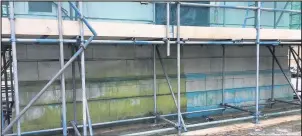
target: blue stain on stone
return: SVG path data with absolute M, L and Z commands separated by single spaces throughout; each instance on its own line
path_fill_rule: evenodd
M 222 107 L 219 105 L 222 101 L 221 95 L 222 90 L 203 90 L 198 91 L 194 90 L 194 92 L 186 92 L 187 102 L 187 112 L 212 109 L 218 108 Z M 239 88 L 225 89 L 225 103 L 236 105 L 248 102 L 253 102 L 255 99 L 255 93 L 256 87 L 242 87 L 244 88 Z M 186 115 L 188 118 L 205 116 L 219 114 L 223 111 L 219 110 L 217 111 L 213 111 L 198 113 L 190 114 Z M 260 92 L 269 91 L 271 90 L 272 86 L 260 86 L 259 89 Z M 280 85 L 276 85 L 274 86 L 276 90 L 289 87 L 289 84 L 284 84 Z M 235 112 L 239 110 L 236 110 L 230 109 L 228 112 Z M 265 101 L 265 99 L 260 99 L 260 101 Z M 214 93 L 214 97 L 210 95 Z M 215 99 L 216 100 L 211 100 L 211 99 Z M 186 90 L 189 91 L 191 90 Z M 213 102 L 208 102 L 211 101 Z M 264 106 L 259 106 L 262 107 Z
M 197 113 L 187 114 L 186 116 L 187 118 L 191 118 L 204 116 L 215 115 L 220 114 L 224 111 L 222 110 L 217 110 L 213 111 L 209 111 Z M 210 106 L 194 107 L 187 107 L 187 111 L 194 111 L 207 110 L 221 108 L 223 108 L 219 105 L 212 105 Z

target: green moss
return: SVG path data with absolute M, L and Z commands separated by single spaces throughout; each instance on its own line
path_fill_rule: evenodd
M 21 120 L 21 130 L 24 131 L 36 130 L 52 128 L 60 127 L 61 119 L 61 110 L 60 106 L 36 106 L 38 107 L 34 107 L 27 112 Z M 16 130 L 16 125 L 14 125 L 14 133 Z M 39 111 L 36 111 L 37 110 Z
M 87 93 L 91 98 L 89 102 L 88 102 L 91 119 L 93 123 L 111 121 L 144 116 L 148 116 L 154 111 L 153 88 L 153 80 L 152 78 L 145 80 L 140 80 L 118 81 L 109 82 L 91 81 L 87 80 Z M 23 118 L 21 126 L 23 131 L 28 131 L 61 127 L 61 106 L 60 101 L 54 100 L 45 101 L 42 96 L 36 104 L 45 104 L 47 105 L 34 106 L 33 109 L 36 108 L 42 109 L 42 111 L 36 119 L 26 118 L 31 116 L 31 112 L 27 113 L 26 117 Z M 157 87 L 158 93 L 157 102 L 158 112 L 163 114 L 170 113 L 174 113 L 177 111 L 165 79 L 158 79 Z M 99 72 L 93 73 L 95 77 L 105 78 L 110 77 L 128 77 L 139 76 L 140 72 L 126 70 L 126 72 L 122 71 L 118 68 L 103 69 Z M 72 100 L 72 82 L 68 80 L 66 83 L 66 88 L 67 94 L 66 98 L 69 103 L 66 104 L 67 112 L 67 122 L 68 122 L 74 119 L 74 112 Z M 23 89 L 24 87 L 22 98 L 26 105 L 30 99 L 28 92 L 36 93 L 37 92 L 32 90 L 40 90 L 45 83 L 40 81 L 39 84 L 24 84 Z M 76 108 L 77 116 L 77 120 L 79 124 L 82 124 L 82 102 L 77 102 Z M 175 60 L 169 60 L 168 63 L 172 65 L 167 65 L 167 70 L 170 71 L 169 74 L 175 74 L 175 68 L 174 64 Z M 181 105 L 182 109 L 185 109 L 187 104 L 185 95 L 181 94 Z M 55 82 L 48 90 L 50 91 L 59 90 L 59 82 Z M 177 79 L 171 79 L 172 86 L 174 92 L 177 92 Z M 152 72 L 149 72 L 149 69 L 144 69 L 141 74 L 152 77 Z M 181 79 L 181 92 L 185 92 L 185 79 Z M 76 88 L 81 90 L 81 86 L 77 80 Z M 55 93 L 53 98 L 57 97 Z
M 133 117 L 142 116 L 148 114 L 153 108 L 153 101 L 151 98 L 147 98 L 145 97 L 143 98 L 131 98 L 127 99 L 115 100 L 110 101 L 110 116 L 114 116 L 117 118 L 115 118 L 116 120 L 121 119 L 131 118 Z
M 110 121 L 131 118 L 139 117 L 143 116 L 147 116 L 151 113 L 153 113 L 154 108 L 154 104 L 153 97 L 152 96 L 148 97 L 141 97 L 122 99 L 105 100 L 93 101 L 89 101 L 88 105 L 89 105 L 90 116 L 93 123 Z M 34 130 L 54 128 L 61 127 L 61 105 L 51 105 L 47 106 L 37 106 L 32 108 L 38 108 L 44 111 L 35 119 L 30 119 L 26 117 L 30 116 L 31 112 L 24 118 L 21 125 L 23 131 L 30 131 Z M 157 96 L 157 102 L 158 112 L 163 114 L 172 113 L 176 112 L 176 107 L 174 103 L 171 95 Z M 73 104 L 68 102 L 67 107 L 67 122 L 71 121 L 74 117 L 73 112 Z M 82 103 L 78 101 L 77 106 L 77 120 L 79 124 L 82 124 Z M 186 99 L 185 95 L 181 95 L 181 105 L 182 109 L 186 109 Z
M 161 96 L 158 96 L 157 98 L 157 102 L 158 112 L 160 112 L 162 114 L 174 113 L 177 112 L 177 109 L 173 99 L 171 95 L 165 95 Z M 187 104 L 187 100 L 186 96 L 182 94 L 181 97 L 181 107 L 184 112 L 186 109 Z M 177 100 L 177 96 L 176 94 L 176 98 Z
M 164 78 L 164 82 L 162 82 L 158 83 L 158 94 L 170 94 L 170 90 L 168 84 Z M 177 93 L 177 79 L 170 79 L 171 84 L 173 92 L 176 93 Z M 181 92 L 186 92 L 185 87 L 186 89 L 185 84 L 186 86 L 185 81 L 186 81 L 185 79 L 181 79 L 180 82 Z
M 93 123 L 110 120 L 110 114 L 109 109 L 108 111 L 110 104 L 109 106 L 109 101 L 105 100 L 106 101 L 89 101 L 88 103 L 90 114 L 91 119 Z M 77 120 L 79 124 L 82 124 L 83 115 L 82 102 L 78 102 L 76 108 L 77 106 Z M 72 104 L 67 104 L 67 120 L 70 121 L 74 119 L 73 106 Z
M 26 105 L 33 97 L 33 96 L 37 95 L 40 90 L 44 87 L 45 83 L 38 83 L 36 84 L 24 85 L 20 86 L 20 92 L 19 96 L 20 100 L 20 106 L 26 106 Z M 53 84 L 52 84 L 40 98 L 39 98 L 35 104 L 46 104 L 57 103 L 59 102 L 58 99 L 54 98 L 56 97 L 55 94 L 57 93 L 56 90 L 60 90 L 58 87 L 60 87 L 55 83 Z M 55 95 L 53 97 L 49 96 L 51 95 Z M 61 93 L 59 91 L 57 92 Z

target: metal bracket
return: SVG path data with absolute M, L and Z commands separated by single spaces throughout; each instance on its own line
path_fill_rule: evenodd
M 86 47 L 82 44 L 81 37 L 82 36 L 77 36 L 76 39 L 76 45 L 80 46 L 79 47 L 84 49 L 85 51 L 86 49 Z

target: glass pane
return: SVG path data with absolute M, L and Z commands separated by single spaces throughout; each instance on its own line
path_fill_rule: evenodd
M 181 6 L 180 9 L 180 25 L 191 26 L 209 26 L 210 12 L 210 8 L 206 7 L 201 7 L 185 6 Z M 156 24 L 160 24 L 161 25 L 166 24 L 166 4 L 164 3 L 156 3 Z M 177 5 L 173 4 L 170 4 L 170 24 L 173 25 L 177 25 L 176 14 Z M 209 2 L 196 2 L 198 3 L 202 3 L 209 4 Z M 194 2 L 189 2 L 192 3 Z
M 28 3 L 29 9 L 29 11 L 32 12 L 52 12 L 52 2 L 30 2 Z

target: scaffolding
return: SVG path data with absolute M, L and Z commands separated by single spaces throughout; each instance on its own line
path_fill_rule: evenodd
M 128 135 L 144 135 L 176 130 L 179 135 L 188 128 L 235 121 L 253 119 L 257 125 L 260 118 L 268 116 L 278 115 L 302 111 L 299 109 L 274 113 L 263 114 L 259 110 L 259 60 L 260 46 L 266 46 L 270 52 L 273 58 L 272 71 L 272 92 L 270 102 L 272 107 L 274 103 L 278 102 L 296 105 L 301 105 L 301 97 L 283 70 L 275 54 L 275 46 L 289 46 L 289 51 L 293 56 L 298 66 L 298 71 L 302 72 L 301 65 L 300 51 L 296 52 L 290 46 L 301 46 L 301 41 L 282 41 L 278 40 L 264 41 L 260 39 L 260 21 L 261 11 L 280 11 L 281 13 L 275 24 L 276 27 L 284 12 L 295 13 L 301 14 L 301 11 L 295 10 L 286 10 L 287 3 L 284 9 L 266 8 L 261 8 L 261 2 L 257 2 L 254 7 L 218 5 L 180 2 L 169 2 L 165 4 L 167 8 L 166 37 L 160 40 L 135 40 L 135 36 L 132 40 L 94 40 L 97 35 L 96 31 L 91 26 L 82 13 L 83 9 L 82 2 L 78 2 L 78 7 L 71 2 L 69 4 L 76 14 L 80 28 L 79 37 L 76 39 L 63 39 L 62 28 L 62 3 L 58 2 L 57 6 L 58 12 L 58 25 L 59 39 L 36 39 L 16 38 L 15 30 L 14 1 L 9 1 L 9 16 L 11 33 L 10 38 L 2 38 L 2 43 L 12 43 L 6 48 L 1 47 L 1 80 L 4 73 L 5 86 L 1 88 L 1 93 L 4 89 L 7 110 L 1 110 L 1 125 L 4 129 L 0 128 L 2 135 L 38 134 L 43 132 L 62 131 L 62 135 L 68 135 L 68 129 L 74 129 L 76 135 L 81 135 L 78 129 L 83 127 L 83 135 L 88 135 L 89 129 L 89 135 L 93 135 L 93 126 L 97 126 L 135 121 L 150 119 L 158 120 L 162 120 L 172 125 L 174 127 L 130 134 Z M 130 119 L 121 120 L 92 124 L 89 113 L 89 109 L 86 96 L 85 73 L 85 56 L 84 51 L 90 44 L 132 44 L 149 45 L 153 46 L 153 71 L 154 111 L 153 116 Z M 194 44 L 221 45 L 223 49 L 222 70 L 222 102 L 220 108 L 188 112 L 181 112 L 180 103 L 180 47 L 183 45 L 192 45 Z M 256 41 L 246 40 L 203 41 L 201 40 L 197 41 L 185 40 L 180 37 L 180 6 L 210 7 L 221 8 L 227 8 L 243 10 L 251 10 L 256 11 L 256 23 L 255 27 L 256 31 Z M 36 42 L 41 43 L 57 43 L 60 47 L 60 64 L 61 68 L 30 102 L 20 111 L 19 106 L 19 94 L 16 43 L 34 43 Z M 226 103 L 224 99 L 225 95 L 224 91 L 225 67 L 225 47 L 230 45 L 242 45 L 251 46 L 256 45 L 256 55 L 257 59 L 256 64 L 256 83 L 255 110 L 251 111 Z M 24 114 L 57 78 L 60 78 L 62 98 L 62 128 L 56 128 L 52 129 L 27 132 L 21 132 L 20 123 L 20 119 Z M 76 109 L 74 112 L 74 121 L 70 122 L 71 126 L 68 128 L 66 117 L 65 82 L 64 71 L 68 66 L 72 65 L 73 88 L 75 91 L 75 60 L 80 60 L 80 65 L 79 69 L 81 78 L 82 92 L 82 101 L 83 125 L 78 125 L 76 121 Z M 156 76 L 156 56 L 159 58 L 161 66 L 177 111 L 175 114 L 160 115 L 157 111 Z M 228 108 L 230 108 L 249 113 L 251 116 L 194 124 L 186 124 L 182 116 L 188 114 L 199 113 L 209 111 L 222 111 Z M 175 96 L 165 66 L 158 48 L 159 45 L 166 45 L 167 49 L 167 56 L 170 56 L 170 44 L 177 45 L 177 96 Z M 292 102 L 274 99 L 274 72 L 275 62 L 277 64 L 299 101 Z M 172 40 L 169 35 L 170 19 L 170 4 L 177 4 L 177 36 L 176 40 Z M 72 50 L 73 56 L 64 64 L 64 54 L 63 49 L 64 43 L 74 45 Z M 87 40 L 84 39 L 84 25 L 94 34 Z M 17 133 L 8 134 L 14 124 L 17 124 Z M 10 120 L 11 112 L 14 104 L 15 108 L 16 117 Z M 176 123 L 166 118 L 170 116 L 177 116 L 177 121 Z M 13 105 L 9 105 L 8 93 L 11 93 Z M 76 106 L 75 97 L 76 95 L 74 90 L 73 105 L 75 109 Z M 8 126 L 3 126 L 3 120 L 8 121 Z M 12 84 L 9 87 L 7 82 L 9 78 Z M 10 57 L 6 61 L 7 50 Z M 10 78 L 7 75 L 9 70 Z

